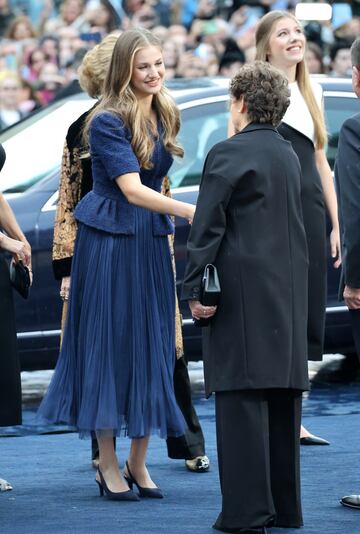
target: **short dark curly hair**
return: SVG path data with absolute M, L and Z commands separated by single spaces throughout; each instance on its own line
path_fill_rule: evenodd
M 281 121 L 290 103 L 290 92 L 287 79 L 279 70 L 272 66 L 268 62 L 256 61 L 253 63 L 244 65 L 232 79 L 230 83 L 230 94 L 231 98 L 238 100 L 243 97 L 247 107 L 247 116 L 251 122 L 260 123 L 268 123 L 277 126 Z

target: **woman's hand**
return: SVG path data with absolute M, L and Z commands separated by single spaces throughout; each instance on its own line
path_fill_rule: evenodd
M 67 277 L 63 277 L 62 279 L 60 291 L 60 296 L 64 301 L 68 300 L 69 296 L 70 286 L 71 277 L 69 276 Z
M 340 228 L 336 227 L 332 229 L 330 236 L 331 258 L 336 258 L 333 265 L 337 269 L 341 264 L 342 259 L 341 258 L 341 251 L 340 234 L 339 229 Z
M 30 254 L 25 242 L 19 240 L 13 239 L 1 233 L 0 238 L 0 246 L 5 250 L 13 254 L 15 262 L 22 261 L 27 265 L 30 261 L 31 257 L 31 248 L 30 250 Z
M 192 315 L 193 318 L 197 320 L 204 319 L 206 319 L 215 315 L 217 308 L 217 306 L 206 306 L 202 305 L 199 301 L 193 300 L 189 300 L 189 305 Z
M 188 204 L 187 212 L 188 212 L 185 218 L 188 220 L 189 224 L 192 224 L 196 208 L 197 207 L 191 204 Z

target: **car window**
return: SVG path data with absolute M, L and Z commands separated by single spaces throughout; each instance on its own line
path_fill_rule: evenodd
M 93 101 L 89 99 L 71 100 L 52 106 L 11 128 L 0 135 L 0 142 L 4 147 L 7 157 L 0 179 L 0 191 L 13 192 L 23 192 L 59 167 L 61 160 L 65 136 L 70 125 L 77 117 L 91 107 Z
M 198 185 L 200 182 L 204 162 L 207 154 L 214 144 L 227 138 L 227 127 L 229 116 L 227 97 L 224 97 L 224 101 L 208 103 L 182 110 L 181 115 L 182 124 L 178 138 L 185 152 L 184 158 L 177 158 L 174 162 L 169 173 L 172 188 Z
M 326 123 L 328 134 L 327 156 L 331 169 L 333 169 L 336 157 L 338 144 L 339 134 L 342 125 L 345 120 L 351 116 L 359 112 L 359 101 L 354 97 L 348 97 L 325 95 L 325 107 Z

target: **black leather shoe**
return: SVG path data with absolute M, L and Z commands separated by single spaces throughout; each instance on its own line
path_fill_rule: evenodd
M 126 468 L 127 474 L 124 473 L 124 478 L 128 484 L 131 491 L 134 484 L 138 489 L 140 497 L 162 499 L 164 496 L 161 489 L 157 487 L 153 488 L 149 488 L 140 486 L 133 476 L 130 470 L 129 465 L 127 460 L 126 463 Z
M 120 492 L 114 492 L 109 489 L 103 476 L 99 468 L 98 471 L 100 481 L 96 479 L 95 480 L 99 488 L 99 492 L 101 497 L 105 494 L 110 500 L 125 501 L 139 501 L 140 499 L 131 489 Z
M 314 435 L 308 435 L 310 436 L 302 437 L 300 439 L 300 444 L 303 445 L 311 446 L 318 445 L 330 445 L 330 442 L 324 439 Z
M 348 495 L 350 496 L 345 496 L 341 498 L 340 503 L 345 506 L 348 507 L 360 510 L 360 495 Z
M 235 534 L 267 534 L 267 530 L 265 526 L 261 527 L 247 528 L 239 528 L 241 529 L 233 528 L 229 528 L 223 527 L 225 528 L 219 528 L 216 524 L 212 526 L 214 529 Z

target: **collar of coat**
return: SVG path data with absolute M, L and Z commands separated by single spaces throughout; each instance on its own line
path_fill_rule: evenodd
M 276 128 L 272 125 L 268 123 L 249 123 L 245 128 L 236 134 L 237 135 L 257 130 L 272 130 L 276 132 Z

